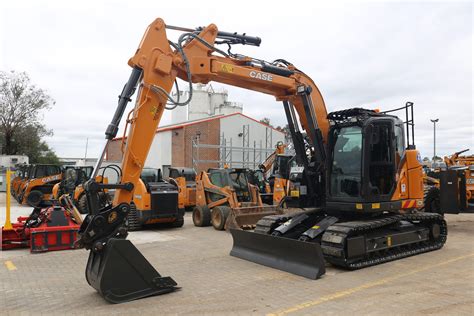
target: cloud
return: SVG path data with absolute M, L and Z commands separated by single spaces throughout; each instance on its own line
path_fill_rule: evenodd
M 60 156 L 83 156 L 86 142 L 89 137 L 89 155 L 98 157 L 104 137 L 104 132 L 114 113 L 118 96 L 131 71 L 126 62 L 135 50 L 147 25 L 159 15 L 169 24 L 190 27 L 202 26 L 214 22 L 221 30 L 243 32 L 263 38 L 261 47 L 235 46 L 233 51 L 268 60 L 284 58 L 292 62 L 312 77 L 322 92 L 329 111 L 358 106 L 385 109 L 402 106 L 406 101 L 415 101 L 416 143 L 423 156 L 432 156 L 432 124 L 430 118 L 439 117 L 437 146 L 439 154 L 444 155 L 466 148 L 474 149 L 472 86 L 472 3 L 422 3 L 364 2 L 352 4 L 320 5 L 314 3 L 282 8 L 276 3 L 270 7 L 262 3 L 244 1 L 231 8 L 216 1 L 205 2 L 187 1 L 165 4 L 155 1 L 132 2 L 126 1 L 82 1 L 78 3 L 59 1 L 47 1 L 48 5 L 34 1 L 2 2 L 0 12 L 0 68 L 6 70 L 27 71 L 38 86 L 47 90 L 57 102 L 53 110 L 45 113 L 44 122 L 54 130 L 54 136 L 47 139 Z M 285 118 L 282 106 L 272 97 L 241 89 L 226 86 L 230 101 L 244 102 L 244 113 L 256 118 L 269 117 L 274 125 L 285 125 Z M 161 125 L 169 123 L 169 113 L 166 113 Z M 177 32 L 169 32 L 169 36 L 176 38 Z

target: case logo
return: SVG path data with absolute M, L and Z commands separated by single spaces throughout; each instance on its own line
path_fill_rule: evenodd
M 273 80 L 273 76 L 271 74 L 254 71 L 251 71 L 249 74 L 250 77 L 266 81 L 271 81 Z

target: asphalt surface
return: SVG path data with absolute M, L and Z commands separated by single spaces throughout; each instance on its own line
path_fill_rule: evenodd
M 212 227 L 198 228 L 193 226 L 190 214 L 186 214 L 184 228 L 139 231 L 131 233 L 129 238 L 156 269 L 164 276 L 172 276 L 181 288 L 176 292 L 121 304 L 108 304 L 86 281 L 84 275 L 88 252 L 84 250 L 72 250 L 32 254 L 26 249 L 13 250 L 1 252 L 0 280 L 0 310 L 2 315 L 57 314 L 131 315 L 136 314 L 148 315 L 152 314 L 169 315 L 183 314 L 248 315 L 345 315 L 350 314 L 389 315 L 409 314 L 474 315 L 474 214 L 447 215 L 449 233 L 446 245 L 440 250 L 356 271 L 346 271 L 328 265 L 326 275 L 318 280 L 311 280 L 228 256 L 232 245 L 232 239 L 229 233 L 216 231 Z M 13 219 L 20 215 L 28 215 L 32 208 L 14 205 L 12 209 Z M 5 193 L 0 195 L 0 220 L 4 223 Z

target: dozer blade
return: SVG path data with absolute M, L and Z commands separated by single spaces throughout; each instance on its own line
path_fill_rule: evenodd
M 155 295 L 163 294 L 175 291 L 177 283 L 170 277 L 162 277 L 145 258 L 140 252 L 129 240 L 112 238 L 108 242 L 104 250 L 98 253 L 91 251 L 89 257 L 86 270 L 86 278 L 89 284 L 98 291 L 101 296 L 107 301 L 113 303 L 120 303 Z
M 320 244 L 279 237 L 240 230 L 230 229 L 233 239 L 233 247 L 229 255 L 236 257 L 274 268 L 312 279 L 317 279 L 325 273 L 325 263 Z
M 226 225 L 225 226 L 226 230 L 233 229 L 253 229 L 259 220 L 266 216 L 280 214 L 283 212 L 275 206 L 243 206 L 245 207 L 236 208 L 232 209 L 226 221 Z

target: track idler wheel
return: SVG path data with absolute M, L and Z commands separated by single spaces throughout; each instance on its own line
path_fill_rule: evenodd
M 170 277 L 162 277 L 130 241 L 124 239 L 110 238 L 105 246 L 99 242 L 90 252 L 86 270 L 86 278 L 88 283 L 99 292 L 100 295 L 107 301 L 111 303 L 121 303 L 146 297 L 168 293 L 177 289 L 177 283 Z

